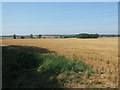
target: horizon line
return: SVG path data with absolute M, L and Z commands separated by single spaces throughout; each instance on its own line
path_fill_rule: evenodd
M 111 35 L 111 34 L 119 34 L 119 33 L 86 33 L 86 34 L 100 34 L 100 35 L 108 35 L 108 34 Z M 75 34 L 41 34 L 41 35 L 75 35 Z M 4 35 L 0 35 L 0 36 L 11 36 L 14 35 L 14 34 L 4 34 Z M 29 35 L 32 34 L 31 32 L 30 34 L 15 34 L 15 35 Z M 39 34 L 33 34 L 33 35 L 39 35 Z M 82 34 L 82 33 L 78 33 L 78 34 Z M 76 33 L 77 34 L 77 33 Z

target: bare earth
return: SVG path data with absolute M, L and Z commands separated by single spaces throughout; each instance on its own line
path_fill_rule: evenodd
M 70 38 L 72 39 L 4 39 L 2 42 L 3 47 L 5 45 L 13 45 L 30 46 L 34 46 L 39 47 L 46 48 L 53 51 L 56 51 L 56 54 L 59 55 L 63 55 L 72 60 L 73 56 L 74 57 L 80 58 L 79 59 L 84 61 L 86 64 L 91 66 L 97 73 L 97 74 L 92 76 L 89 79 L 91 83 L 95 83 L 98 84 L 99 87 L 117 87 L 118 83 L 118 38 L 107 38 L 89 39 L 74 39 Z M 1 40 L 0 42 L 1 44 Z

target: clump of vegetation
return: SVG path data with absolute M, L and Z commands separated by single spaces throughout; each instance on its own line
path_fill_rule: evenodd
M 43 37 L 42 36 L 40 33 L 38 36 L 39 39 Z
M 21 36 L 21 39 L 25 39 L 25 36 Z
M 100 36 L 97 34 L 93 34 L 81 33 L 82 34 L 74 35 L 67 35 L 63 37 L 65 38 L 98 38 Z
M 30 33 L 30 38 L 34 38 L 32 33 L 31 35 Z
M 13 38 L 16 39 L 16 35 L 14 34 L 13 33 Z
M 88 34 L 84 33 L 82 34 L 76 35 L 77 38 L 98 38 L 100 36 L 97 34 Z
M 63 56 L 56 56 L 52 54 L 49 54 L 53 52 L 45 53 L 42 52 L 44 51 L 39 52 L 35 52 L 36 48 L 35 48 L 34 52 L 30 51 L 29 49 L 32 49 L 32 47 L 16 46 L 5 46 L 7 47 L 3 47 L 2 67 L 3 70 L 2 70 L 3 88 L 57 88 L 62 87 L 62 88 L 66 87 L 65 84 L 66 83 L 69 81 L 74 81 L 78 83 L 79 83 L 83 82 L 86 70 L 88 72 L 87 75 L 88 78 L 92 73 L 94 73 L 92 69 L 88 66 L 86 65 L 82 62 L 77 62 L 71 61 L 66 58 Z M 44 50 L 46 49 L 41 49 L 37 48 L 40 50 Z M 76 77 L 80 77 L 81 78 L 76 78 Z M 27 49 L 25 49 L 26 47 Z M 46 52 L 48 52 L 47 50 Z M 61 76 L 62 75 L 64 76 Z M 75 77 L 72 77 L 73 76 Z
M 65 35 L 64 38 L 76 38 L 76 36 L 74 35 Z

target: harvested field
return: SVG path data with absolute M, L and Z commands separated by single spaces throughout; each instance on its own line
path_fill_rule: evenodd
M 2 41 L 2 45 L 12 45 L 29 46 L 34 46 L 38 47 L 47 48 L 48 49 L 56 52 L 56 55 L 63 55 L 72 60 L 72 58 L 78 58 L 80 59 L 88 65 L 92 67 L 97 73 L 89 78 L 90 82 L 90 83 L 94 83 L 98 85 L 100 87 L 117 87 L 118 81 L 118 38 L 107 38 L 89 39 L 76 39 L 70 38 L 72 39 L 5 39 Z

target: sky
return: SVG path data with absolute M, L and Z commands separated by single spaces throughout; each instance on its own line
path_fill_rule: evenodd
M 3 3 L 2 4 L 2 34 L 5 35 L 11 35 L 16 34 L 20 35 L 35 34 L 70 34 L 89 33 L 108 34 L 117 34 L 118 32 L 118 3 L 116 2 L 5 2 Z

